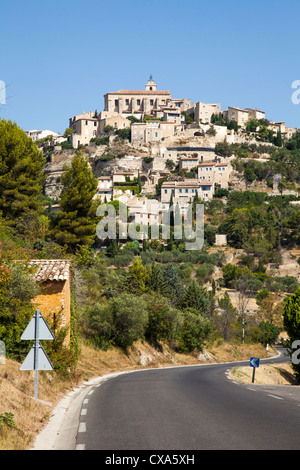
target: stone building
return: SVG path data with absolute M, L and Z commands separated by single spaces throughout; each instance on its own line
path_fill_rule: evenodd
M 71 302 L 71 261 L 63 259 L 53 260 L 40 260 L 38 259 L 29 261 L 30 266 L 35 268 L 34 273 L 35 279 L 41 288 L 41 292 L 33 301 L 36 308 L 40 310 L 45 319 L 49 318 L 59 320 L 61 327 L 68 327 L 68 332 L 65 343 L 68 347 L 70 343 Z
M 195 122 L 198 123 L 202 122 L 203 123 L 210 123 L 212 115 L 219 115 L 221 112 L 221 106 L 219 103 L 215 104 L 209 104 L 201 102 L 197 102 L 195 106 Z
M 170 92 L 166 90 L 157 90 L 157 86 L 151 76 L 145 87 L 145 90 L 121 90 L 114 92 L 109 92 L 104 95 L 104 111 L 115 112 L 122 115 L 123 117 L 134 116 L 139 119 L 141 119 L 146 115 L 151 115 L 153 111 L 161 110 L 161 107 L 166 106 L 168 101 L 172 99 Z
M 106 126 L 111 126 L 115 130 L 127 128 L 130 128 L 131 124 L 131 121 L 116 112 L 102 111 L 99 116 L 99 124 L 98 135 L 102 135 Z
M 233 121 L 232 120 L 236 121 L 239 126 L 244 127 L 246 127 L 245 126 L 249 119 L 249 112 L 246 110 L 236 107 L 228 107 L 228 110 L 224 113 L 224 117 L 229 121 Z
M 169 203 L 172 195 L 173 205 L 178 203 L 180 210 L 185 210 L 189 204 L 192 202 L 198 192 L 198 197 L 202 200 L 206 201 L 213 198 L 214 190 L 214 181 L 200 181 L 197 179 L 190 179 L 188 178 L 180 181 L 168 181 L 163 183 L 161 187 L 161 203 Z
M 209 162 L 207 163 L 202 163 L 198 165 L 198 178 L 201 182 L 201 180 L 213 182 L 223 189 L 228 189 L 229 178 L 232 171 L 232 166 L 228 163 L 224 162 L 219 163 L 215 162 Z
M 170 137 L 175 135 L 176 129 L 178 124 L 174 122 L 154 121 L 150 120 L 142 123 L 133 123 L 131 126 L 131 141 L 132 145 L 136 147 L 146 145 L 144 144 L 159 142 L 163 139 Z
M 89 112 L 77 115 L 69 119 L 69 127 L 75 132 L 69 137 L 70 142 L 75 149 L 82 145 L 88 145 L 91 139 L 96 137 L 98 133 L 99 123 L 98 117 L 94 114 L 96 113 L 91 111 Z
M 113 181 L 112 176 L 102 176 L 98 177 L 98 190 L 95 196 L 95 199 L 100 196 L 101 202 L 105 202 L 105 198 L 107 202 L 111 201 L 113 196 Z

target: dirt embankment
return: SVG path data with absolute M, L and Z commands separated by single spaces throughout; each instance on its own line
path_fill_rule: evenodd
M 255 383 L 262 385 L 297 385 L 294 377 L 292 368 L 290 364 L 269 364 L 267 365 L 260 365 L 255 371 Z M 232 369 L 229 373 L 230 378 L 239 382 L 244 383 L 251 383 L 253 370 L 251 367 L 237 367 Z

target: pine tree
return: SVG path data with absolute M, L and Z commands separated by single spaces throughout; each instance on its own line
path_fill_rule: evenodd
M 197 284 L 194 279 L 187 289 L 183 296 L 181 303 L 181 308 L 192 308 L 197 310 L 202 313 L 206 313 L 208 309 L 209 303 L 208 295 L 205 289 Z
M 96 225 L 97 221 L 96 214 L 96 210 L 97 204 L 93 199 L 96 193 L 97 187 L 97 178 L 94 176 L 86 158 L 82 156 L 81 152 L 77 152 L 73 158 L 70 168 L 65 167 L 61 180 L 63 187 L 60 200 L 61 211 L 57 215 L 57 217 L 54 222 L 53 235 L 56 241 L 62 245 L 67 245 L 69 251 L 75 252 L 76 248 L 81 245 L 92 245 L 96 235 Z
M 42 204 L 39 198 L 42 194 L 42 186 L 45 178 L 44 169 L 44 157 L 37 147 L 24 131 L 11 121 L 0 120 L 0 210 L 5 218 L 11 225 L 15 225 L 22 218 L 31 216 L 34 219 L 43 212 Z
M 291 353 L 292 351 L 294 341 L 296 346 L 299 351 L 300 327 L 300 288 L 298 288 L 296 292 L 289 297 L 287 301 L 284 309 L 283 320 L 283 325 L 288 334 L 291 348 Z M 300 384 L 300 367 L 299 354 L 297 350 L 292 354 L 295 354 L 295 359 L 292 355 L 292 366 L 295 372 L 296 378 Z

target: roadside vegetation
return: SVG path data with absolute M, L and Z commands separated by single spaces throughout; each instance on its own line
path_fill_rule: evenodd
M 43 195 L 45 157 L 19 127 L 15 124 L 0 119 L 0 341 L 5 342 L 7 361 L 22 361 L 31 346 L 19 340 L 33 313 L 32 299 L 37 295 L 39 287 L 32 279 L 32 273 L 27 263 L 31 259 L 69 258 L 73 261 L 76 328 L 72 330 L 71 349 L 64 347 L 63 334 L 57 332 L 57 340 L 47 345 L 47 351 L 55 369 L 53 375 L 44 374 L 45 383 L 58 384 L 58 395 L 85 377 L 80 364 L 87 348 L 92 349 L 102 362 L 112 360 L 114 350 L 124 357 L 121 367 L 130 367 L 126 361 L 132 356 L 137 344 L 147 345 L 159 353 L 168 353 L 170 361 L 197 363 L 201 354 L 216 344 L 229 345 L 230 351 L 251 347 L 264 351 L 267 344 L 273 344 L 284 329 L 293 341 L 299 337 L 299 281 L 296 275 L 283 276 L 271 275 L 270 264 L 275 268 L 281 265 L 283 252 L 300 248 L 300 207 L 290 203 L 296 198 L 280 195 L 271 197 L 266 192 L 242 191 L 217 191 L 214 199 L 205 204 L 205 245 L 201 251 L 185 251 L 185 240 L 174 240 L 172 218 L 170 223 L 171 237 L 167 244 L 162 240 L 145 240 L 141 244 L 136 240 L 97 240 L 96 227 L 100 220 L 97 214 L 97 180 L 93 174 L 85 154 L 79 151 L 75 152 L 71 166 L 66 167 L 61 181 L 63 188 L 59 201 L 60 209 L 56 213 L 51 210 L 52 201 Z M 281 187 L 298 187 L 300 180 L 300 140 L 298 135 L 287 145 L 264 148 L 241 146 L 235 147 L 219 146 L 217 152 L 236 155 L 235 167 L 248 180 L 262 180 L 269 184 L 277 171 L 282 174 Z M 0 437 L 15 427 L 13 404 L 8 401 L 0 403 Z M 218 248 L 214 246 L 215 233 L 227 234 L 228 248 Z M 267 164 L 257 162 L 252 153 L 266 151 L 270 157 Z M 90 365 L 90 376 L 105 369 Z M 248 303 L 254 298 L 257 306 L 254 312 Z M 236 254 L 231 261 L 226 256 L 230 250 Z M 4 376 L 0 376 L 0 388 L 5 386 Z M 32 394 L 25 385 L 22 393 Z M 136 185 L 140 193 L 140 180 L 136 179 Z M 113 201 L 113 205 L 118 209 L 120 203 Z M 117 366 L 109 364 L 105 371 Z M 46 405 L 42 420 L 46 419 Z M 294 371 L 299 379 L 299 369 Z M 128 134 L 119 137 L 128 138 Z

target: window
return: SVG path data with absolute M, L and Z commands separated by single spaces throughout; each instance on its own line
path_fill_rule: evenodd
M 88 121 L 85 121 L 85 125 L 88 125 Z
M 129 99 L 125 99 L 127 100 L 125 102 L 127 107 L 129 104 Z
M 115 101 L 115 106 L 118 107 L 119 102 L 117 98 Z
M 153 100 L 150 100 L 150 105 L 153 106 L 154 102 Z
M 97 122 L 94 122 L 94 127 L 98 126 L 97 125 Z
M 137 99 L 137 105 L 139 106 L 141 104 L 141 100 L 139 99 Z

